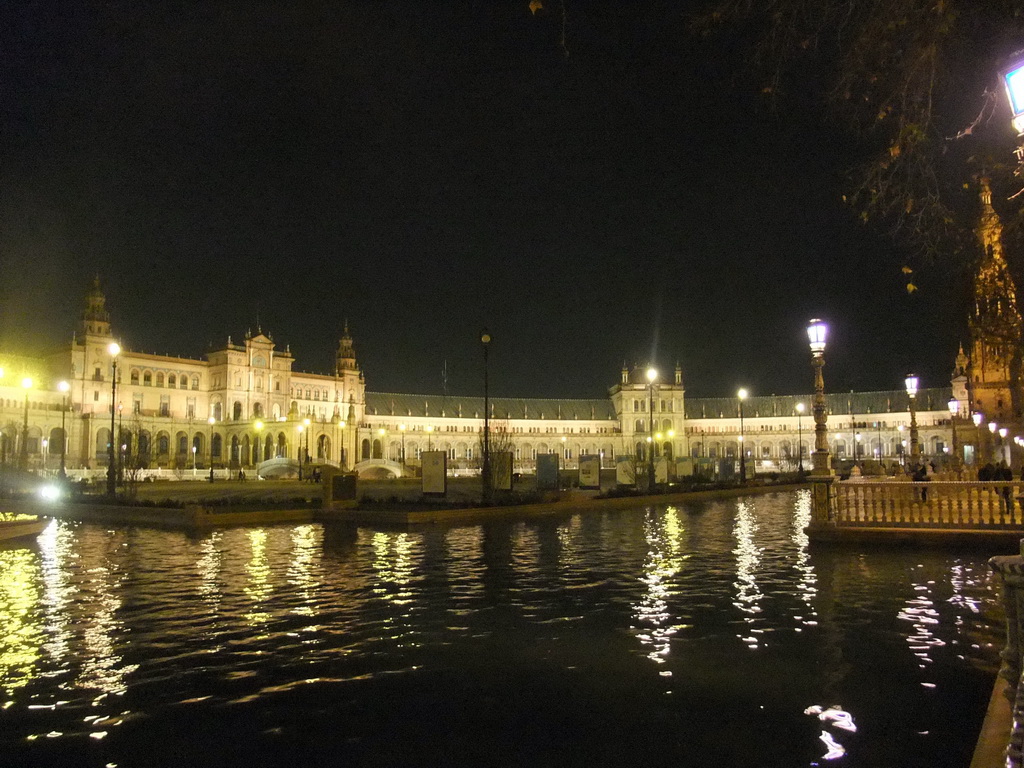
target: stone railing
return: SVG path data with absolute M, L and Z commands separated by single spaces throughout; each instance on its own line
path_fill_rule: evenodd
M 1002 665 L 999 674 L 1007 683 L 1006 695 L 1012 707 L 1011 730 L 1005 756 L 1005 765 L 1009 768 L 1022 768 L 1024 764 L 1024 687 L 1022 683 L 1022 621 L 1024 614 L 1024 547 L 1022 540 L 1022 555 L 992 557 L 989 562 L 992 569 L 1000 575 L 1003 585 L 1002 595 L 1006 621 L 1007 643 L 1001 654 Z
M 915 482 L 902 478 L 883 480 L 852 479 L 834 484 L 835 504 L 832 521 L 836 526 L 931 527 L 977 529 L 996 529 L 1017 528 L 1024 525 L 1024 516 L 1019 498 L 1022 481 L 969 482 L 934 480 Z

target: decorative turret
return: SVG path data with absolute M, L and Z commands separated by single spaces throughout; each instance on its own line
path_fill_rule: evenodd
M 94 280 L 91 288 L 86 296 L 85 308 L 80 323 L 81 335 L 86 336 L 95 335 L 107 337 L 111 336 L 109 312 L 105 309 L 105 296 L 101 289 L 98 275 Z
M 969 318 L 971 337 L 971 353 L 968 367 L 973 399 L 971 407 L 994 419 L 1018 418 L 1021 414 L 1021 359 L 1022 319 L 1017 306 L 1016 287 L 1005 260 L 1002 240 L 1003 226 L 992 205 L 992 195 L 989 180 L 983 177 L 980 181 L 981 210 L 976 231 L 982 251 L 973 286 L 974 306 Z
M 624 360 L 621 372 L 621 384 L 627 384 L 629 380 L 629 371 Z
M 674 375 L 675 377 L 673 382 L 677 385 L 682 385 L 682 369 L 680 363 L 677 361 L 675 368 Z
M 336 371 L 339 375 L 344 371 L 353 371 L 358 370 L 352 337 L 350 335 L 347 320 L 344 325 L 344 331 L 339 343 L 336 359 Z

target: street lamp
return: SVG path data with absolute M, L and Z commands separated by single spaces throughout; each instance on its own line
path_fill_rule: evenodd
M 653 390 L 654 384 L 657 378 L 657 371 L 654 367 L 649 367 L 646 372 L 646 377 L 648 381 L 648 436 L 647 441 L 650 446 L 648 460 L 648 490 L 653 490 L 655 485 L 655 473 L 653 449 L 653 432 L 654 420 L 653 397 Z
M 746 481 L 745 462 L 745 452 L 744 417 L 743 404 L 748 395 L 746 388 L 740 388 L 737 393 L 739 404 L 740 436 L 739 434 L 740 460 L 740 467 L 741 483 Z
M 304 425 L 300 423 L 296 427 L 298 436 L 297 439 L 297 457 L 299 465 L 298 474 L 298 480 L 302 482 L 303 478 L 302 434 L 304 429 Z
M 258 467 L 261 459 L 261 434 L 264 424 L 261 420 L 257 419 L 254 424 L 254 429 L 256 433 L 255 450 L 254 455 L 255 463 Z
M 905 466 L 906 461 L 905 454 L 906 440 L 903 439 L 903 433 L 905 429 L 904 425 L 901 424 L 897 426 L 899 444 L 900 448 L 899 452 L 901 465 Z
M 980 428 L 984 418 L 983 414 L 979 412 L 975 412 L 970 416 L 975 427 L 976 455 L 974 460 L 976 465 L 981 462 L 983 458 L 982 443 L 983 434 Z
M 951 398 L 947 403 L 951 419 L 952 441 L 952 450 L 954 457 L 954 469 L 958 469 L 961 461 L 961 456 L 958 444 L 956 426 L 956 419 L 959 414 L 960 406 L 959 400 L 955 398 Z
M 483 460 L 481 477 L 482 481 L 482 496 L 485 503 L 490 501 L 491 495 L 491 476 L 489 430 L 489 391 L 488 368 L 488 355 L 489 345 L 492 339 L 488 332 L 485 328 L 480 335 L 480 340 L 483 352 L 484 374 L 484 423 L 483 446 Z
M 343 471 L 347 464 L 345 446 L 344 448 L 345 440 L 345 430 L 347 423 L 345 420 L 339 419 L 338 426 L 341 431 L 341 441 L 339 445 L 339 466 Z
M 111 357 L 112 375 L 111 390 L 110 413 L 111 418 L 110 425 L 110 440 L 108 447 L 107 490 L 107 495 L 113 497 L 116 493 L 115 439 L 115 424 L 117 377 L 117 357 L 122 349 L 116 342 L 112 342 L 108 345 L 107 350 Z
M 402 473 L 404 477 L 406 463 L 405 440 L 406 423 L 399 424 L 399 429 L 401 433 L 401 455 Z
M 62 437 L 60 467 L 59 474 L 62 480 L 66 478 L 66 447 L 68 442 L 65 428 L 66 424 L 67 396 L 71 385 L 66 381 L 63 380 L 58 383 L 58 389 L 62 394 L 62 418 L 61 435 Z
M 196 475 L 196 459 L 197 447 L 194 442 L 191 447 L 192 456 L 193 460 L 193 479 Z
M 311 423 L 311 419 L 307 417 L 303 421 L 306 436 L 305 455 L 305 462 L 308 466 L 310 462 L 310 441 Z
M 22 436 L 21 447 L 19 458 L 20 469 L 27 472 L 28 466 L 28 423 L 29 401 L 29 392 L 33 385 L 32 379 L 26 376 L 22 381 L 22 385 L 25 391 L 24 402 L 24 412 Z
M 828 326 L 819 319 L 812 319 L 807 329 L 812 358 L 815 392 L 813 404 L 813 412 L 815 424 L 815 448 L 812 465 L 814 475 L 827 475 L 831 474 L 827 441 L 827 408 L 824 394 L 823 371 Z
M 210 467 L 209 480 L 212 484 L 214 480 L 213 455 L 213 449 L 214 425 L 216 421 L 215 417 L 212 415 L 208 417 L 208 423 L 210 428 L 209 443 L 209 459 Z
M 1009 463 L 1009 451 L 1005 441 L 1005 439 L 1008 433 L 1008 429 L 1002 426 L 998 431 L 1000 439 L 1000 452 L 1003 458 L 1003 460 Z
M 798 402 L 795 407 L 798 418 L 798 443 L 797 447 L 798 455 L 798 470 L 801 474 L 804 470 L 802 458 L 802 416 L 805 410 L 805 404 L 801 402 Z
M 917 376 L 913 374 L 909 374 L 905 380 L 906 391 L 908 396 L 910 417 L 910 444 L 912 461 L 916 463 L 920 457 L 921 452 L 918 434 L 918 428 L 916 418 L 916 397 L 918 390 L 919 380 Z
M 425 428 L 428 438 L 428 451 L 432 451 L 432 444 L 431 440 L 434 429 L 433 425 L 427 425 Z

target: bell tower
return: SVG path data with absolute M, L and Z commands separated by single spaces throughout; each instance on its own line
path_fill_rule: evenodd
M 992 196 L 989 179 L 981 178 L 981 212 L 976 232 L 983 252 L 974 278 L 973 305 L 969 319 L 971 346 L 969 370 L 969 385 L 972 397 L 971 409 L 984 413 L 988 420 L 1020 419 L 1022 412 L 1021 373 L 1022 319 L 1017 306 L 1016 287 L 1005 260 L 1002 241 L 1003 227 L 992 205 Z
M 84 337 L 95 336 L 110 337 L 111 333 L 110 326 L 110 316 L 105 306 L 105 296 L 101 289 L 98 275 L 94 280 L 92 286 L 86 295 L 85 307 L 79 326 L 80 335 Z

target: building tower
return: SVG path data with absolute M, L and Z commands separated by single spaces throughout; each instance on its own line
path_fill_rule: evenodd
M 981 214 L 976 232 L 983 250 L 973 284 L 973 306 L 969 319 L 971 342 L 969 378 L 973 410 L 982 412 L 986 419 L 1000 421 L 1020 419 L 1022 412 L 1021 371 L 1022 319 L 1017 306 L 1016 289 L 1003 253 L 1002 224 L 992 205 L 992 197 L 989 179 L 981 178 Z

